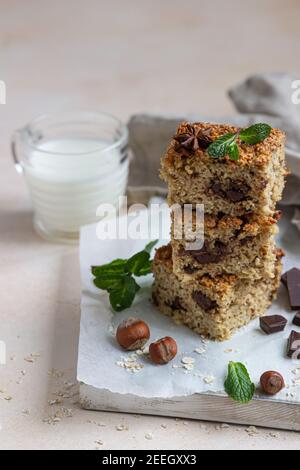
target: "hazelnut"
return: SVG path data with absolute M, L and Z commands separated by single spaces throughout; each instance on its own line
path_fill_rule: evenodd
M 177 352 L 177 346 L 176 342 L 173 338 L 169 337 L 165 337 L 155 342 L 150 345 L 149 349 L 149 353 L 152 360 L 155 364 L 159 364 L 161 365 L 166 364 L 172 360 L 176 356 Z
M 285 383 L 283 378 L 281 374 L 275 371 L 266 371 L 261 377 L 260 381 L 262 389 L 266 394 L 270 395 L 274 395 L 278 393 L 285 387 Z
M 120 346 L 126 350 L 136 350 L 141 348 L 145 346 L 150 337 L 150 331 L 148 325 L 143 321 L 139 319 L 133 318 L 129 318 L 123 321 L 118 327 L 116 335 L 116 338 Z

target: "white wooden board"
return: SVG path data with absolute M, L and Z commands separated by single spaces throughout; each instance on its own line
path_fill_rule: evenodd
M 101 294 L 93 288 L 89 274 L 89 266 L 97 260 L 99 265 L 114 257 L 119 257 L 126 250 L 135 252 L 133 242 L 111 241 L 109 246 L 94 239 L 94 228 L 88 227 L 84 233 L 81 249 L 81 265 L 83 277 L 83 302 L 78 364 L 78 379 L 80 383 L 80 396 L 82 407 L 86 409 L 158 415 L 260 426 L 283 429 L 300 430 L 300 387 L 293 385 L 292 369 L 299 367 L 300 377 L 300 361 L 296 364 L 286 358 L 285 350 L 287 338 L 292 328 L 291 322 L 294 314 L 289 311 L 286 291 L 281 287 L 279 298 L 274 304 L 270 313 L 282 313 L 290 321 L 286 331 L 270 337 L 263 335 L 255 322 L 237 334 L 230 342 L 222 343 L 209 342 L 206 357 L 199 357 L 197 367 L 208 375 L 211 369 L 217 379 L 213 385 L 204 386 L 200 379 L 183 373 L 176 375 L 171 365 L 157 368 L 145 361 L 143 372 L 136 374 L 132 374 L 116 366 L 117 360 L 122 353 L 118 348 L 109 330 L 111 326 L 115 327 L 123 318 L 141 313 L 154 329 L 154 336 L 161 334 L 175 336 L 185 353 L 192 353 L 199 337 L 184 327 L 178 327 L 166 317 L 160 315 L 148 302 L 149 292 L 145 291 L 137 301 L 134 308 L 112 317 L 109 307 L 106 294 Z M 224 395 L 223 386 L 227 363 L 231 360 L 239 360 L 246 363 L 256 384 L 262 372 L 273 368 L 282 372 L 291 388 L 285 390 L 273 399 L 258 395 L 249 405 L 239 405 Z M 299 242 L 300 238 L 299 232 L 289 222 L 289 214 L 287 214 L 281 225 L 279 244 L 286 249 L 285 270 L 300 264 Z M 224 350 L 231 347 L 235 350 L 236 354 L 224 354 Z M 191 349 L 187 351 L 187 344 L 191 344 Z

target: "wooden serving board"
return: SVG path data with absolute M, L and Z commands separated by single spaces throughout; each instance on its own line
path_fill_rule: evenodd
M 300 431 L 300 403 L 280 402 L 270 399 L 255 399 L 247 405 L 243 405 L 236 403 L 227 397 L 213 394 L 198 394 L 182 397 L 176 397 L 171 399 L 153 398 L 144 398 L 134 395 L 113 393 L 107 390 L 94 389 L 84 384 L 80 384 L 80 390 L 81 404 L 84 409 L 93 410 L 117 412 L 165 416 L 225 423 L 250 425 L 262 427 Z
M 117 257 L 126 257 L 140 250 L 144 243 L 122 240 L 98 241 L 94 226 L 83 228 L 81 245 L 82 295 L 82 313 L 78 365 L 78 380 L 80 384 L 80 396 L 82 407 L 89 410 L 95 410 L 156 415 L 251 425 L 300 431 L 300 385 L 294 384 L 294 379 L 300 379 L 300 361 L 294 362 L 286 357 L 286 342 L 291 330 L 298 328 L 292 325 L 293 314 L 290 310 L 285 288 L 281 286 L 278 299 L 269 311 L 270 314 L 281 314 L 286 316 L 288 324 L 284 332 L 269 336 L 264 335 L 255 321 L 238 333 L 229 341 L 225 343 L 209 342 L 205 356 L 197 355 L 195 351 L 202 339 L 186 328 L 176 325 L 168 318 L 160 314 L 149 302 L 150 291 L 144 290 L 144 294 L 139 297 L 132 308 L 116 315 L 112 315 L 106 294 L 100 293 L 93 285 L 90 275 L 90 266 L 96 263 L 103 264 Z M 151 327 L 151 338 L 159 338 L 167 334 L 176 338 L 180 352 L 171 365 L 156 367 L 143 357 L 143 370 L 134 374 L 117 366 L 124 353 L 118 348 L 110 328 L 115 328 L 118 323 L 129 316 L 141 316 Z M 282 373 L 289 387 L 273 398 L 258 395 L 249 405 L 240 405 L 224 395 L 224 381 L 229 360 L 246 363 L 253 382 L 258 383 L 261 374 L 267 370 L 277 370 Z M 290 222 L 290 213 L 281 221 L 279 243 L 286 251 L 285 269 L 300 265 L 299 243 L 300 239 L 299 232 Z M 195 357 L 195 374 L 184 371 L 180 365 L 184 355 Z M 206 385 L 203 377 L 196 372 L 214 376 L 215 380 L 212 385 Z M 227 355 L 227 348 L 234 352 Z

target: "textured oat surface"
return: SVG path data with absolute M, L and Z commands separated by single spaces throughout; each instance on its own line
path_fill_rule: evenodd
M 281 199 L 287 173 L 284 151 L 285 138 L 283 133 L 277 129 L 273 129 L 269 137 L 257 145 L 239 144 L 240 150 L 240 160 L 232 161 L 227 157 L 219 159 L 213 159 L 206 152 L 207 142 L 204 144 L 204 148 L 187 149 L 174 139 L 165 156 L 162 157 L 161 166 L 161 177 L 168 183 L 168 198 L 169 204 L 203 204 L 206 213 L 215 215 L 220 212 L 234 216 L 253 211 L 258 215 L 262 214 L 271 216 L 275 211 L 277 202 Z M 198 129 L 207 131 L 213 139 L 227 131 L 236 131 L 237 129 L 229 126 L 205 124 L 189 124 L 196 134 Z M 179 136 L 186 128 L 187 124 L 183 124 L 179 129 Z
M 155 281 L 153 288 L 153 301 L 162 313 L 172 317 L 176 323 L 186 325 L 198 333 L 215 340 L 223 341 L 230 338 L 237 329 L 247 324 L 252 320 L 264 314 L 276 296 L 280 281 L 281 267 L 280 255 L 272 266 L 275 277 L 266 277 L 259 282 L 243 280 L 238 277 L 225 275 L 214 278 L 205 276 L 197 282 L 182 284 L 173 272 L 172 257 L 172 251 L 170 245 L 157 251 L 153 266 Z

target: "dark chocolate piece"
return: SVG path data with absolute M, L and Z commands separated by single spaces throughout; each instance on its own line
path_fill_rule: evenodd
M 246 199 L 246 195 L 241 189 L 233 188 L 226 191 L 226 195 L 227 199 L 231 202 L 240 202 Z
M 230 248 L 219 240 L 216 240 L 214 249 L 210 250 L 206 242 L 204 244 L 203 248 L 199 250 L 186 250 L 182 248 L 179 252 L 181 256 L 190 256 L 196 260 L 200 264 L 216 264 L 221 262 L 224 257 L 231 252 L 231 248 Z
M 179 297 L 177 295 L 173 301 L 174 302 L 168 303 L 167 302 L 167 306 L 171 308 L 173 310 L 186 310 L 182 305 Z
M 201 292 L 199 291 L 194 291 L 192 295 L 192 297 L 194 300 L 203 310 L 208 311 L 215 309 L 217 307 L 217 303 L 211 299 Z
M 295 332 L 297 331 L 292 331 L 290 336 L 288 340 L 287 352 L 287 356 L 290 358 L 295 359 L 300 359 L 300 333 Z
M 198 271 L 198 269 L 193 267 L 194 266 L 186 265 L 188 266 L 184 266 L 184 269 L 183 267 L 185 273 L 190 274 L 190 275 L 193 274 Z
M 279 315 L 274 315 L 272 316 L 265 316 L 260 318 L 260 328 L 268 335 L 283 331 L 285 329 L 287 322 L 287 320 L 283 317 Z
M 293 320 L 293 324 L 299 327 L 300 327 L 300 311 L 298 312 L 297 312 Z
M 221 183 L 215 182 L 211 185 L 211 189 L 216 195 L 233 203 L 241 202 L 247 199 L 247 195 L 250 190 L 249 186 L 239 181 L 236 182 L 232 180 L 227 188 L 223 187 Z
M 287 286 L 289 294 L 290 303 L 292 310 L 299 310 L 300 308 L 300 270 L 296 268 L 293 269 L 287 272 Z

